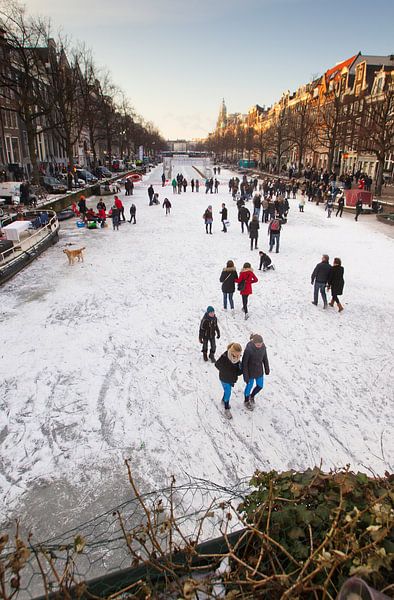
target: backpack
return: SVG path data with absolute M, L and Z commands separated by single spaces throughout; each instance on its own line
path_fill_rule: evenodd
M 271 224 L 270 229 L 272 231 L 278 232 L 280 229 L 280 223 L 278 219 L 274 219 Z

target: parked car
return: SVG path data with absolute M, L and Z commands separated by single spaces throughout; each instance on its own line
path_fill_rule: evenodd
M 50 176 L 41 176 L 40 179 L 40 183 L 49 193 L 58 194 L 62 194 L 67 192 L 67 186 L 64 182 L 60 181 L 54 177 Z
M 16 205 L 20 204 L 20 188 L 21 182 L 7 181 L 9 182 L 0 182 L 0 199 L 4 199 L 4 204 Z M 37 195 L 30 190 L 29 199 L 29 205 L 36 205 L 37 201 Z
M 100 166 L 96 168 L 96 173 L 99 178 L 112 178 L 113 174 L 107 167 L 103 166 Z
M 82 179 L 85 183 L 89 185 L 97 183 L 98 179 L 91 173 L 88 170 L 84 169 L 76 169 L 76 172 L 78 179 Z

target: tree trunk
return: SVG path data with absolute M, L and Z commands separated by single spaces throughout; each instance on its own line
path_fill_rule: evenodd
M 384 167 L 385 161 L 385 157 L 383 156 L 381 157 L 377 157 L 378 159 L 378 172 L 375 184 L 375 194 L 380 197 L 382 193 L 383 179 Z
M 39 175 L 38 160 L 35 143 L 37 134 L 35 125 L 32 120 L 26 119 L 25 123 L 27 136 L 28 146 L 30 159 L 32 166 L 32 184 L 39 184 Z

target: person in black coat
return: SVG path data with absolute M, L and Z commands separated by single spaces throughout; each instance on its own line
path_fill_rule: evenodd
M 228 260 L 227 263 L 220 276 L 220 281 L 222 284 L 223 300 L 223 304 L 224 310 L 227 310 L 227 300 L 228 298 L 231 309 L 234 310 L 233 296 L 235 289 L 235 281 L 238 277 L 237 271 L 232 260 Z
M 222 354 L 216 362 L 215 366 L 219 371 L 219 378 L 224 392 L 222 400 L 224 404 L 226 418 L 231 419 L 232 417 L 230 410 L 230 400 L 232 389 L 238 378 L 242 374 L 242 369 L 240 360 L 242 351 L 241 345 L 237 343 L 230 343 L 227 347 L 227 351 Z
M 244 231 L 244 227 L 246 224 L 246 231 L 249 231 L 249 225 L 248 225 L 250 218 L 250 212 L 247 207 L 244 204 L 239 207 L 238 214 L 238 220 L 241 224 L 241 228 L 242 234 Z
M 129 223 L 131 223 L 133 221 L 134 224 L 136 224 L 136 206 L 133 202 L 130 207 L 130 218 Z
M 344 269 L 341 264 L 341 258 L 334 258 L 333 265 L 329 273 L 328 280 L 328 289 L 331 289 L 331 293 L 332 297 L 329 303 L 330 306 L 334 306 L 334 303 L 337 303 L 338 307 L 338 312 L 341 312 L 344 308 L 337 297 L 343 294 L 344 282 Z
M 345 201 L 344 197 L 342 192 L 339 193 L 336 198 L 337 202 L 337 206 L 336 217 L 337 217 L 339 213 L 339 216 L 342 217 Z
M 325 254 L 326 255 L 322 255 L 322 261 L 317 264 L 311 276 L 311 284 L 314 285 L 314 299 L 312 303 L 317 306 L 318 302 L 318 295 L 320 290 L 323 301 L 323 307 L 327 309 L 327 299 L 325 290 L 328 280 L 331 269 L 329 262 L 329 256 Z
M 362 202 L 361 198 L 359 198 L 356 203 L 356 211 L 355 220 L 358 221 L 358 218 L 359 216 L 362 212 Z
M 275 270 L 275 268 L 270 257 L 265 253 L 262 251 L 259 252 L 260 259 L 259 270 L 263 269 L 263 271 L 270 270 Z
M 212 306 L 208 306 L 205 314 L 201 321 L 199 329 L 199 340 L 202 345 L 202 350 L 204 361 L 208 361 L 208 341 L 210 344 L 210 352 L 209 357 L 211 362 L 215 362 L 216 341 L 215 336 L 219 339 L 220 337 L 220 331 L 218 326 L 214 308 Z
M 253 242 L 254 244 L 255 249 L 257 249 L 258 233 L 259 227 L 259 223 L 258 216 L 254 215 L 251 222 L 249 226 L 249 235 L 251 243 L 251 250 L 253 250 Z
M 222 232 L 227 232 L 226 223 L 228 219 L 228 212 L 224 202 L 223 204 L 222 202 L 222 210 L 220 211 L 221 217 L 222 226 L 223 226 Z
M 244 397 L 245 407 L 250 410 L 254 410 L 255 396 L 264 388 L 264 371 L 267 376 L 270 371 L 266 348 L 263 342 L 262 336 L 258 334 L 251 334 L 250 340 L 246 346 L 242 362 L 242 367 L 243 377 L 246 384 L 244 392 Z M 252 389 L 255 383 L 253 391 Z

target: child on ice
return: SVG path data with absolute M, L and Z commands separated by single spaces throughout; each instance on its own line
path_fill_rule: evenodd
M 202 349 L 204 361 L 208 361 L 208 341 L 210 344 L 210 352 L 209 357 L 211 362 L 215 363 L 216 340 L 215 337 L 220 338 L 220 331 L 218 326 L 214 308 L 212 306 L 208 306 L 205 314 L 201 321 L 199 331 L 199 340 L 202 345 Z
M 230 409 L 230 400 L 232 388 L 241 374 L 241 366 L 240 357 L 241 359 L 242 348 L 240 344 L 232 342 L 227 347 L 227 351 L 224 352 L 216 362 L 215 365 L 219 372 L 219 377 L 224 393 L 222 400 L 224 404 L 225 412 L 225 417 L 228 419 L 232 419 L 232 415 Z

